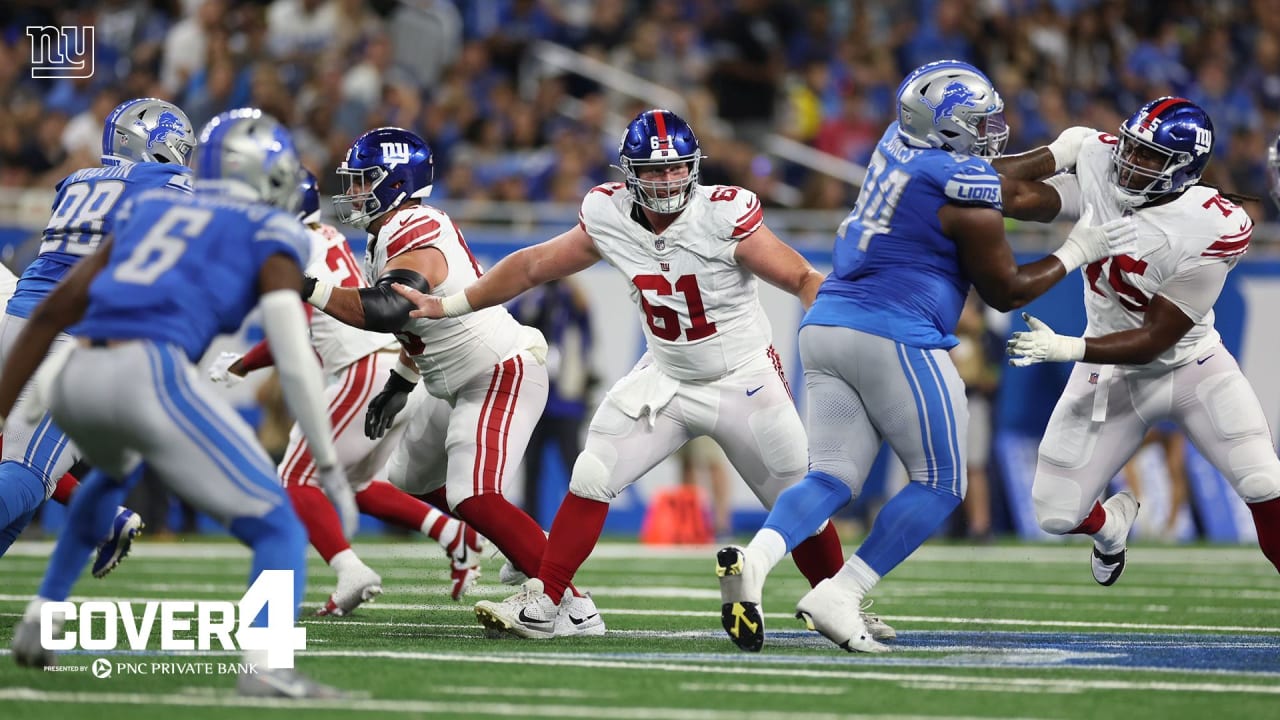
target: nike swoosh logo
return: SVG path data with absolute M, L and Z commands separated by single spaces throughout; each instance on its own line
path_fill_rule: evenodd
M 1196 361 L 1198 365 L 1202 365 L 1214 356 L 1214 354 L 1210 354 L 1212 355 L 1207 356 L 1204 358 Z
M 571 615 L 569 617 L 570 621 L 575 625 L 580 625 L 594 618 L 598 617 L 598 613 L 581 618 L 576 618 Z
M 755 394 L 763 388 L 763 385 L 753 389 L 746 391 L 746 395 L 749 397 Z
M 528 625 L 544 626 L 551 624 L 550 621 L 542 620 L 530 617 L 526 613 L 526 611 L 523 607 L 518 614 L 517 619 L 522 623 Z

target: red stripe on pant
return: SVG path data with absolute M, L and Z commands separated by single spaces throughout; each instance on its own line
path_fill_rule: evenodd
M 376 360 L 375 356 L 369 355 L 353 363 L 346 369 L 342 388 L 329 404 L 329 416 L 335 438 L 346 428 L 364 406 L 372 385 Z M 297 446 L 284 466 L 281 476 L 286 486 L 304 485 L 314 476 L 315 466 L 309 445 L 304 439 Z
M 516 389 L 522 378 L 522 365 L 516 357 L 503 362 L 495 370 L 477 428 L 477 448 L 473 479 L 473 495 L 481 495 L 487 492 L 501 493 L 501 469 L 505 460 L 506 435 L 503 428 L 509 424 L 506 416 L 514 410 Z

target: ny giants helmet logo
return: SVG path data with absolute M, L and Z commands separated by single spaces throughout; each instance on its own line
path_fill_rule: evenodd
M 942 98 L 937 105 L 931 104 L 927 98 L 921 98 L 922 103 L 933 110 L 935 124 L 944 118 L 952 115 L 955 108 L 961 106 L 974 107 L 972 100 L 976 97 L 976 93 L 964 84 L 958 81 L 954 81 L 948 85 L 944 89 Z
M 381 147 L 384 160 L 389 168 L 393 169 L 400 164 L 408 163 L 412 152 L 409 144 L 404 142 L 382 142 Z
M 1213 143 L 1212 132 L 1207 128 L 1198 126 L 1195 128 L 1196 136 L 1194 143 L 1194 150 L 1197 155 L 1202 155 L 1209 151 Z
M 181 137 L 186 138 L 186 133 L 182 128 L 183 122 L 172 112 L 164 111 L 160 115 L 155 128 L 148 130 L 148 134 L 146 148 L 151 149 L 156 143 L 163 143 L 171 132 Z M 135 120 L 135 125 L 146 131 L 146 124 L 141 120 Z

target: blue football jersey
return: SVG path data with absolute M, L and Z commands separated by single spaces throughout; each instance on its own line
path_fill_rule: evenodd
M 165 190 L 146 191 L 117 212 L 114 242 L 107 265 L 91 283 L 88 311 L 74 333 L 89 338 L 118 339 L 147 339 L 181 346 L 193 363 L 203 354 L 215 335 L 235 332 L 258 301 L 259 271 L 268 258 L 281 253 L 304 267 L 310 255 L 310 238 L 301 223 L 289 214 L 261 203 L 198 189 L 192 197 Z
M 148 189 L 165 187 L 191 193 L 191 170 L 181 165 L 145 162 L 119 164 L 79 170 L 58 183 L 52 214 L 44 231 L 38 257 L 23 272 L 6 312 L 17 317 L 28 318 L 34 309 L 79 259 L 95 253 L 103 237 L 113 231 L 116 211 L 133 196 Z
M 897 123 L 891 124 L 878 144 L 856 204 L 838 231 L 833 254 L 834 270 L 821 285 L 817 299 L 801 323 L 853 328 L 922 348 L 951 348 L 958 343 L 954 333 L 970 283 L 961 268 L 956 243 L 942 233 L 937 214 L 945 203 L 1002 209 L 999 176 L 986 160 L 937 149 L 908 146 L 899 136 Z

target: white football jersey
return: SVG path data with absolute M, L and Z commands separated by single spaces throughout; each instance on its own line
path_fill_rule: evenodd
M 580 223 L 603 258 L 629 278 L 631 297 L 644 315 L 643 329 L 652 355 L 665 374 L 680 380 L 702 380 L 720 377 L 764 355 L 771 342 L 771 328 L 759 300 L 756 276 L 736 262 L 736 245 L 763 224 L 762 204 L 753 192 L 736 186 L 693 186 L 691 200 L 672 225 L 657 236 L 630 215 L 635 204 L 622 183 L 606 183 L 593 188 L 582 201 Z
M 1138 229 L 1137 252 L 1093 262 L 1083 269 L 1088 327 L 1084 337 L 1095 337 L 1141 327 L 1149 300 L 1157 294 L 1176 304 L 1196 325 L 1175 345 L 1147 366 L 1160 369 L 1175 368 L 1199 357 L 1219 343 L 1212 307 L 1218 296 L 1197 298 L 1195 303 L 1182 296 L 1181 289 L 1193 285 L 1196 274 L 1210 272 L 1224 276 L 1247 250 L 1254 224 L 1245 211 L 1208 186 L 1192 186 L 1174 200 L 1152 207 L 1141 207 L 1130 211 L 1117 195 L 1111 174 L 1111 153 L 1117 138 L 1101 133 L 1083 144 L 1076 167 L 1081 207 L 1094 206 L 1096 223 L 1108 222 L 1130 212 Z
M 522 325 L 502 306 L 479 310 L 456 318 L 412 319 L 396 337 L 415 362 L 431 395 L 449 399 L 470 379 L 480 372 L 491 372 L 494 366 L 524 350 L 539 348 L 545 353 L 546 342 L 538 330 Z M 388 261 L 406 252 L 428 248 L 438 250 L 448 263 L 448 273 L 444 282 L 430 289 L 430 294 L 441 298 L 461 291 L 481 277 L 483 270 L 467 246 L 464 238 L 447 214 L 437 208 L 419 204 L 400 208 L 391 213 L 366 251 L 367 277 L 374 279 L 381 276 Z
M 6 307 L 9 300 L 16 290 L 17 278 L 7 266 L 0 264 L 0 312 Z
M 310 329 L 312 343 L 326 372 L 333 373 L 370 354 L 383 350 L 398 350 L 398 344 L 394 336 L 359 329 L 341 322 L 323 312 L 311 312 Z M 307 274 L 339 287 L 358 288 L 369 286 L 360 265 L 354 256 L 343 234 L 332 226 L 321 224 L 318 229 L 308 229 L 311 242 L 311 258 L 306 270 Z

